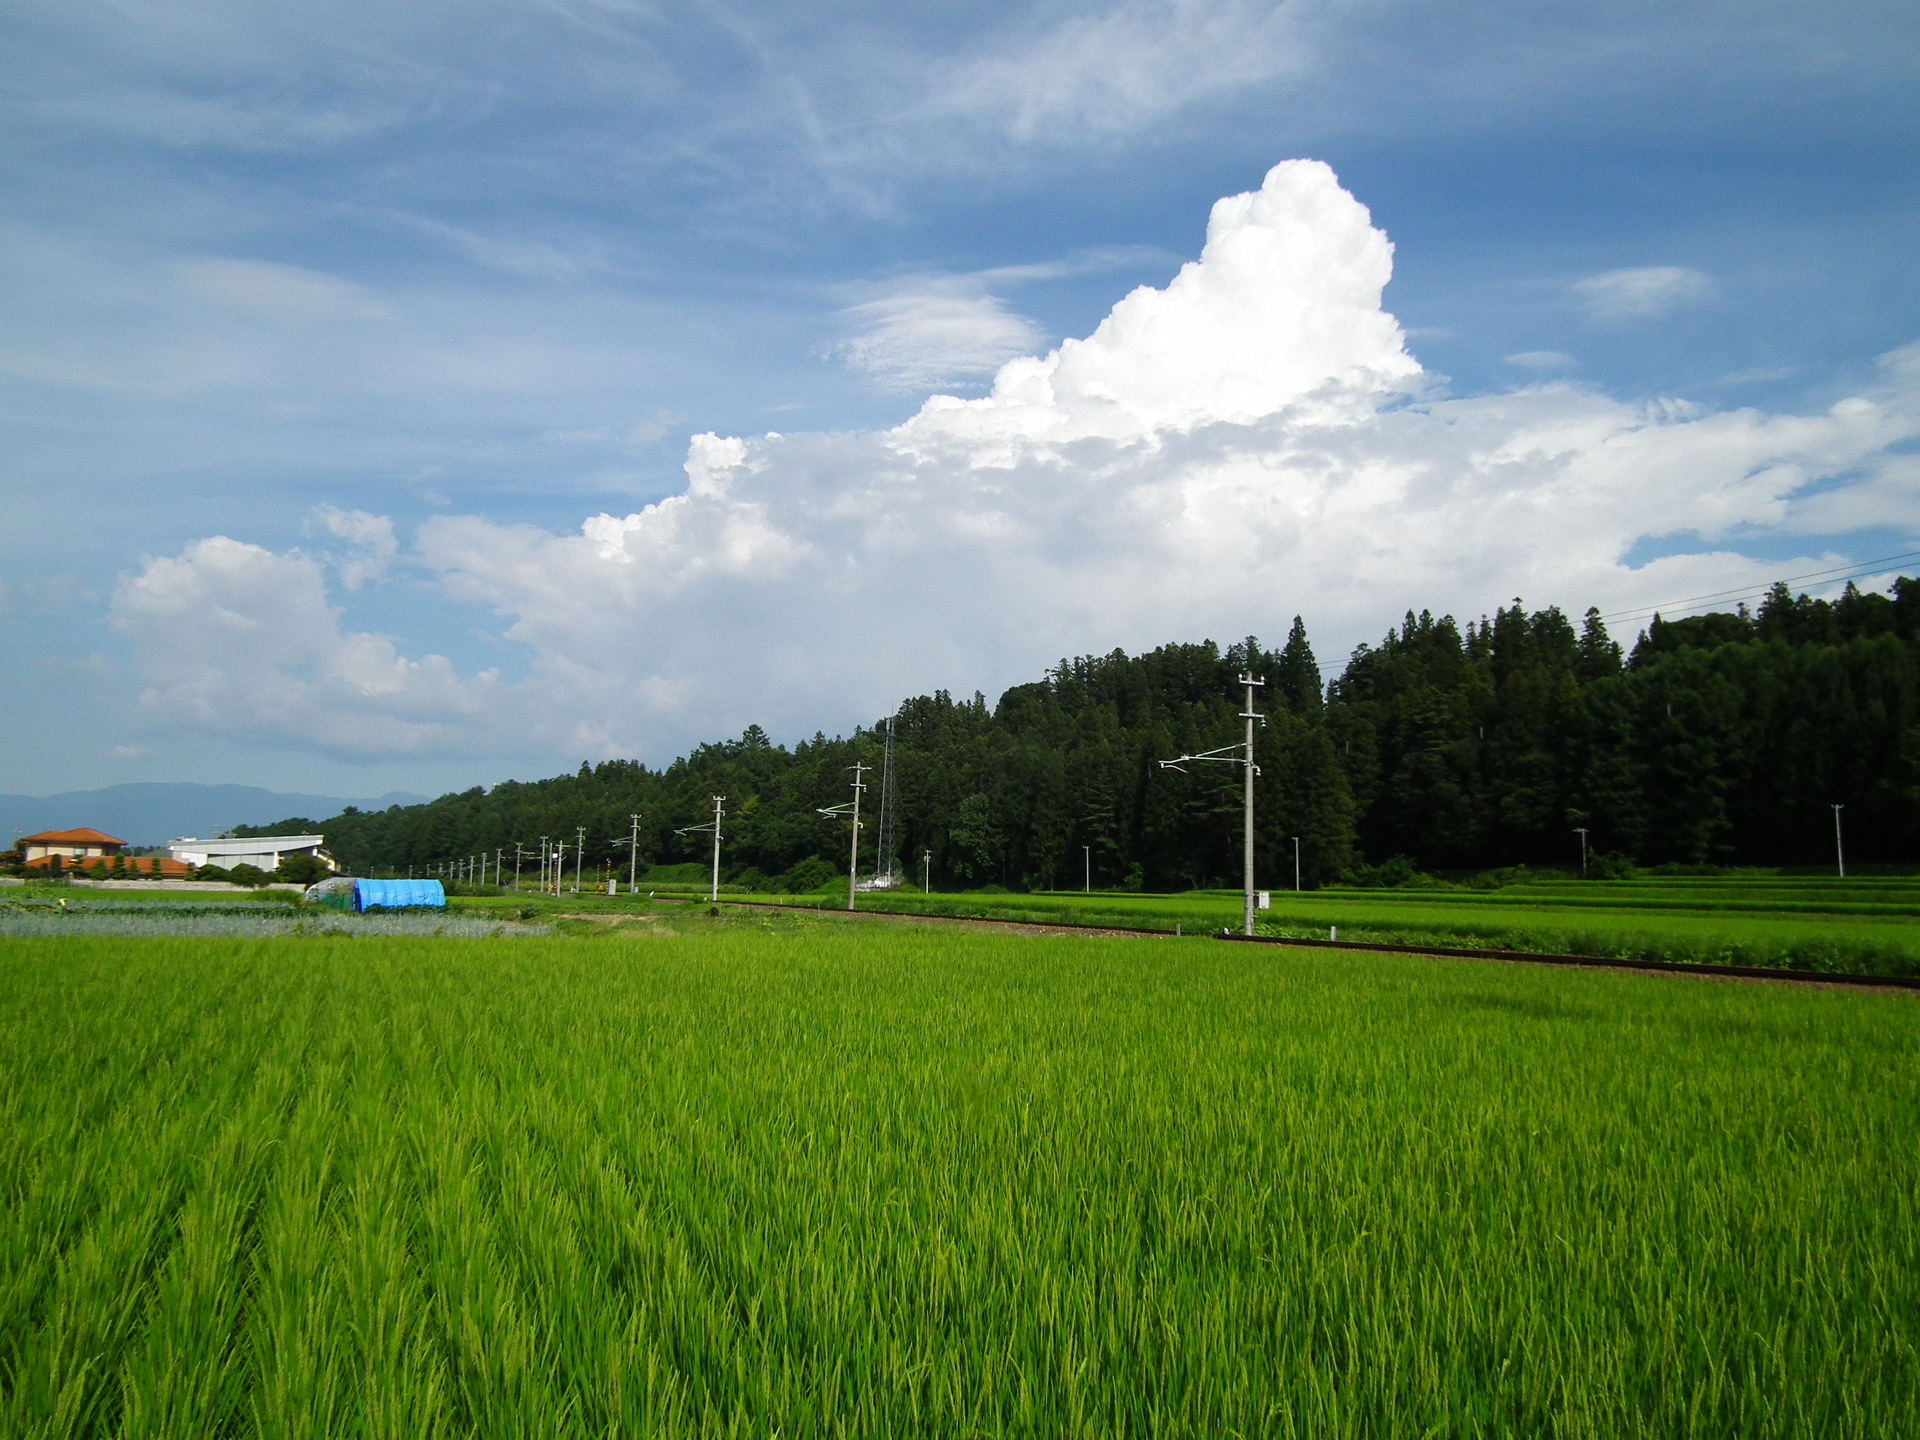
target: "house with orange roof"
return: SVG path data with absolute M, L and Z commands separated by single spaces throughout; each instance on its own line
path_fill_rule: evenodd
M 123 853 L 127 843 L 97 830 L 85 827 L 70 830 L 42 832 L 20 838 L 17 844 L 25 864 L 44 863 L 54 856 L 61 856 L 64 861 L 82 864 L 97 857 L 108 858 Z
M 192 874 L 189 865 L 170 857 L 125 857 L 126 842 L 94 829 L 84 827 L 70 830 L 44 832 L 19 838 L 16 844 L 26 868 L 55 871 L 98 870 L 93 872 L 120 876 L 182 879 Z

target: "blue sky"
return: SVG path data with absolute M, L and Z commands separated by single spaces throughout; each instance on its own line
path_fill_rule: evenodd
M 77 3 L 12 6 L 5 35 L 0 406 L 6 429 L 4 561 L 6 790 L 43 792 L 136 779 L 226 780 L 352 794 L 546 774 L 610 752 L 657 760 L 757 719 L 784 737 L 868 721 L 909 689 L 998 690 L 1064 653 L 1283 629 L 1303 612 L 1325 659 L 1379 633 L 1407 602 L 1477 613 L 1512 597 L 1618 609 L 1919 547 L 1908 388 L 1880 358 L 1920 340 L 1919 12 L 1904 4 L 1249 4 L 685 5 L 498 2 L 397 7 L 182 2 L 154 10 Z M 1206 242 L 1209 208 L 1296 156 L 1324 161 L 1395 248 L 1384 298 L 1422 378 L 1381 405 L 1530 407 L 1524 433 L 1626 434 L 1624 415 L 1659 406 L 1666 454 L 1703 454 L 1751 413 L 1778 433 L 1702 488 L 1693 509 L 1623 520 L 1582 567 L 1554 567 L 1556 475 L 1645 504 L 1601 438 L 1512 496 L 1513 531 L 1461 530 L 1462 563 L 1401 566 L 1428 591 L 1349 584 L 1330 517 L 1371 494 L 1386 552 L 1409 506 L 1385 492 L 1233 489 L 1090 456 L 1079 429 L 1037 474 L 1115 475 L 1109 510 L 1177 485 L 1227 507 L 1180 548 L 1149 555 L 968 490 L 985 450 L 941 480 L 956 509 L 889 508 L 890 433 L 935 393 L 984 397 L 1000 362 L 1090 334 L 1134 286 L 1165 287 Z M 735 544 L 751 508 L 789 558 L 733 577 L 634 589 L 633 567 L 695 565 L 697 553 L 622 551 L 604 576 L 557 540 L 685 491 L 691 437 L 803 437 L 743 452 L 759 489 L 701 543 Z M 1101 438 L 1170 455 L 1208 425 L 1243 427 L 1196 464 L 1215 478 L 1251 444 L 1285 477 L 1271 416 L 1219 413 Z M 1136 565 L 1192 578 L 1209 601 L 1075 610 L 1070 579 Z M 1030 557 L 983 614 L 957 533 L 1010 524 Z M 1216 592 L 1207 545 L 1236 546 L 1232 519 L 1279 505 L 1299 521 Z M 827 473 L 865 477 L 808 514 L 860 512 L 847 552 L 782 510 Z M 876 520 L 937 527 L 883 564 Z M 1881 418 L 1793 429 L 1865 394 Z M 803 604 L 855 569 L 841 613 Z M 1449 524 L 1488 500 L 1457 483 Z M 1684 490 L 1690 461 L 1645 462 Z M 647 646 L 664 631 L 704 637 L 683 650 Z

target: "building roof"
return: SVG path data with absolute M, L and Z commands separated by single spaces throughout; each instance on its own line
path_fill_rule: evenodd
M 185 851 L 210 855 L 250 855 L 318 848 L 324 844 L 323 834 L 235 837 L 204 840 L 186 837 L 170 841 L 169 849 L 176 852 Z
M 72 844 L 83 844 L 125 846 L 126 842 L 94 829 L 84 827 L 71 830 L 43 832 L 21 837 L 17 843 Z

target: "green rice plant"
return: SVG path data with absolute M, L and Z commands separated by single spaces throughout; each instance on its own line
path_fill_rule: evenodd
M 1274 892 L 1271 910 L 1260 914 L 1259 934 L 1291 938 L 1327 938 L 1336 927 L 1342 940 L 1417 946 L 1508 949 L 1654 960 L 1889 975 L 1920 974 L 1920 922 L 1881 913 L 1839 913 L 1838 906 L 1816 915 L 1710 908 L 1649 911 L 1562 904 L 1550 896 L 1494 908 L 1472 893 L 1350 891 Z M 859 904 L 870 913 L 920 914 L 1123 929 L 1200 932 L 1240 928 L 1241 895 L 1216 891 L 1169 896 L 1074 895 L 862 895 Z
M 640 1435 L 1903 1436 L 1920 1400 L 1920 1014 L 1912 997 L 1164 939 L 1008 936 L 748 911 L 594 939 L 57 939 L 0 941 L 0 1433 L 28 1435 Z
M 1281 922 L 1255 925 L 1260 936 L 1309 940 L 1328 940 L 1336 927 L 1341 942 L 1421 947 L 1485 949 L 1700 965 L 1717 965 L 1879 976 L 1920 976 L 1920 954 L 1907 945 L 1841 934 L 1805 935 L 1676 934 L 1653 931 L 1501 927 L 1495 924 L 1454 924 L 1404 928 L 1367 924 L 1312 928 Z

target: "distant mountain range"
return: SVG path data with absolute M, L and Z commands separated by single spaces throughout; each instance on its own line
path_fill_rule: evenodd
M 375 798 L 346 799 L 319 795 L 274 792 L 258 787 L 233 784 L 126 783 L 89 791 L 68 792 L 49 796 L 0 795 L 0 842 L 46 830 L 89 827 L 109 833 L 135 847 L 157 846 L 183 836 L 209 837 L 236 825 L 269 825 L 286 818 L 303 817 L 317 821 L 337 815 L 349 805 L 365 810 L 383 810 L 391 806 L 424 803 L 430 796 L 395 791 Z

